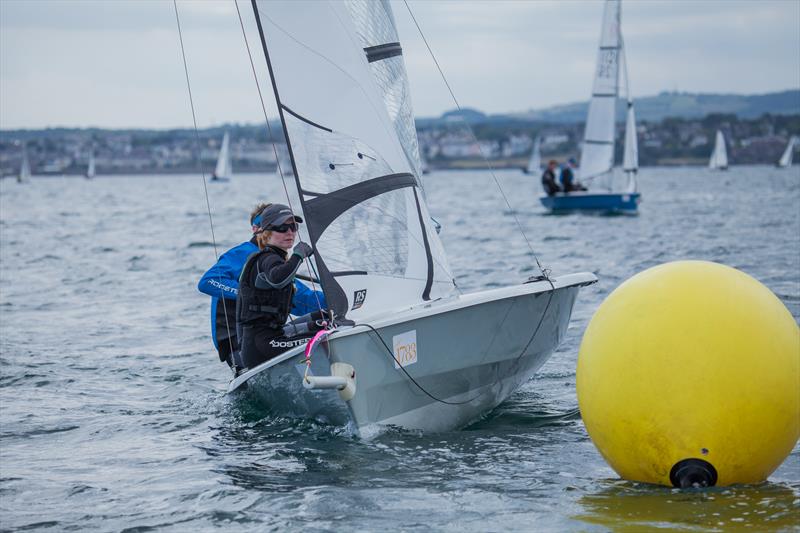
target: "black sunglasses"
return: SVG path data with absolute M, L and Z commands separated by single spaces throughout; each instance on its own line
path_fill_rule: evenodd
M 280 233 L 285 233 L 290 230 L 294 232 L 298 232 L 298 224 L 293 222 L 294 223 L 287 223 L 277 226 L 270 226 L 266 228 L 268 231 L 272 231 Z

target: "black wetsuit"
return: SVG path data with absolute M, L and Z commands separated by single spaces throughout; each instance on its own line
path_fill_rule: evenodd
M 544 190 L 548 196 L 552 196 L 561 190 L 556 181 L 554 172 L 549 168 L 547 168 L 542 175 L 541 181 Z
M 566 165 L 561 171 L 560 175 L 560 179 L 564 192 L 569 192 L 575 190 L 574 183 L 574 174 L 571 169 Z
M 314 331 L 294 337 L 285 337 L 283 330 L 291 309 L 294 292 L 294 276 L 302 261 L 299 256 L 293 255 L 287 259 L 285 250 L 269 245 L 267 248 L 251 256 L 243 268 L 240 280 L 236 306 L 237 324 L 241 346 L 241 352 L 243 363 L 246 368 L 251 368 L 280 354 L 291 348 L 306 343 Z

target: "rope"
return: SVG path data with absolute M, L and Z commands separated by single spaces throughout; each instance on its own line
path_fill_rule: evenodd
M 523 229 L 519 220 L 495 174 L 495 170 L 488 159 L 480 148 L 478 140 L 473 130 L 469 124 L 465 122 L 468 131 L 473 141 L 479 148 L 479 152 L 499 191 L 529 249 L 530 253 L 534 259 L 540 271 L 544 274 L 544 270 L 540 263 L 526 234 Z M 463 111 L 447 79 L 426 38 L 409 5 L 407 0 L 403 1 L 439 72 L 458 110 Z M 545 277 L 549 282 L 549 277 Z
M 201 174 L 206 203 L 215 260 L 215 263 L 219 261 L 219 256 L 215 237 L 215 233 L 208 192 L 207 183 L 200 156 L 200 142 L 195 109 L 191 87 L 180 21 L 177 5 L 177 1 L 173 0 L 174 7 L 185 75 L 193 121 L 196 147 L 198 151 L 198 167 Z M 236 365 L 231 330 L 228 318 L 226 297 L 223 295 L 219 297 L 222 301 L 229 347 L 232 370 L 236 373 Z M 222 277 L 220 273 L 218 280 L 222 286 Z

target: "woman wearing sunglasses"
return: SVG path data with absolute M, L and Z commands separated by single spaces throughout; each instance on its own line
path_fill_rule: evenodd
M 306 343 L 311 335 L 320 329 L 325 315 L 321 308 L 325 300 L 320 300 L 320 310 L 295 320 L 291 324 L 287 324 L 295 291 L 294 278 L 303 261 L 314 252 L 308 243 L 299 242 L 292 250 L 302 218 L 294 214 L 288 206 L 281 204 L 269 204 L 256 218 L 259 222 L 259 228 L 256 233 L 256 241 L 260 251 L 249 257 L 242 271 L 236 305 L 236 320 L 243 364 L 247 368 L 252 368 L 272 358 L 289 349 Z

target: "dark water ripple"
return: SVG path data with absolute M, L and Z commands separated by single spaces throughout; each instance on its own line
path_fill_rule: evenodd
M 347 429 L 266 416 L 262 406 L 238 404 L 223 395 L 229 376 L 210 348 L 207 299 L 196 292 L 195 282 L 214 258 L 201 182 L 196 177 L 37 179 L 21 187 L 7 180 L 0 182 L 0 529 L 12 531 L 175 531 L 229 529 L 245 531 L 321 530 L 493 531 L 520 530 L 640 531 L 644 529 L 800 531 L 800 451 L 798 447 L 765 485 L 684 492 L 620 481 L 591 444 L 580 419 L 575 394 L 575 368 L 581 335 L 598 304 L 622 281 L 648 267 L 678 259 L 709 259 L 740 268 L 770 286 L 798 319 L 800 309 L 800 168 L 782 171 L 766 167 L 739 167 L 718 175 L 703 169 L 643 169 L 641 216 L 548 215 L 538 206 L 536 181 L 515 172 L 497 173 L 513 206 L 505 207 L 491 177 L 472 173 L 438 173 L 425 179 L 432 214 L 444 224 L 443 240 L 463 291 L 503 286 L 539 272 L 513 220 L 516 215 L 544 267 L 558 274 L 588 270 L 597 273 L 600 283 L 581 291 L 566 340 L 534 380 L 484 419 L 463 430 L 433 435 L 391 430 L 368 439 L 355 439 Z M 258 198 L 282 198 L 282 188 L 273 176 L 242 176 L 225 185 L 209 185 L 219 252 L 246 238 L 248 211 Z

